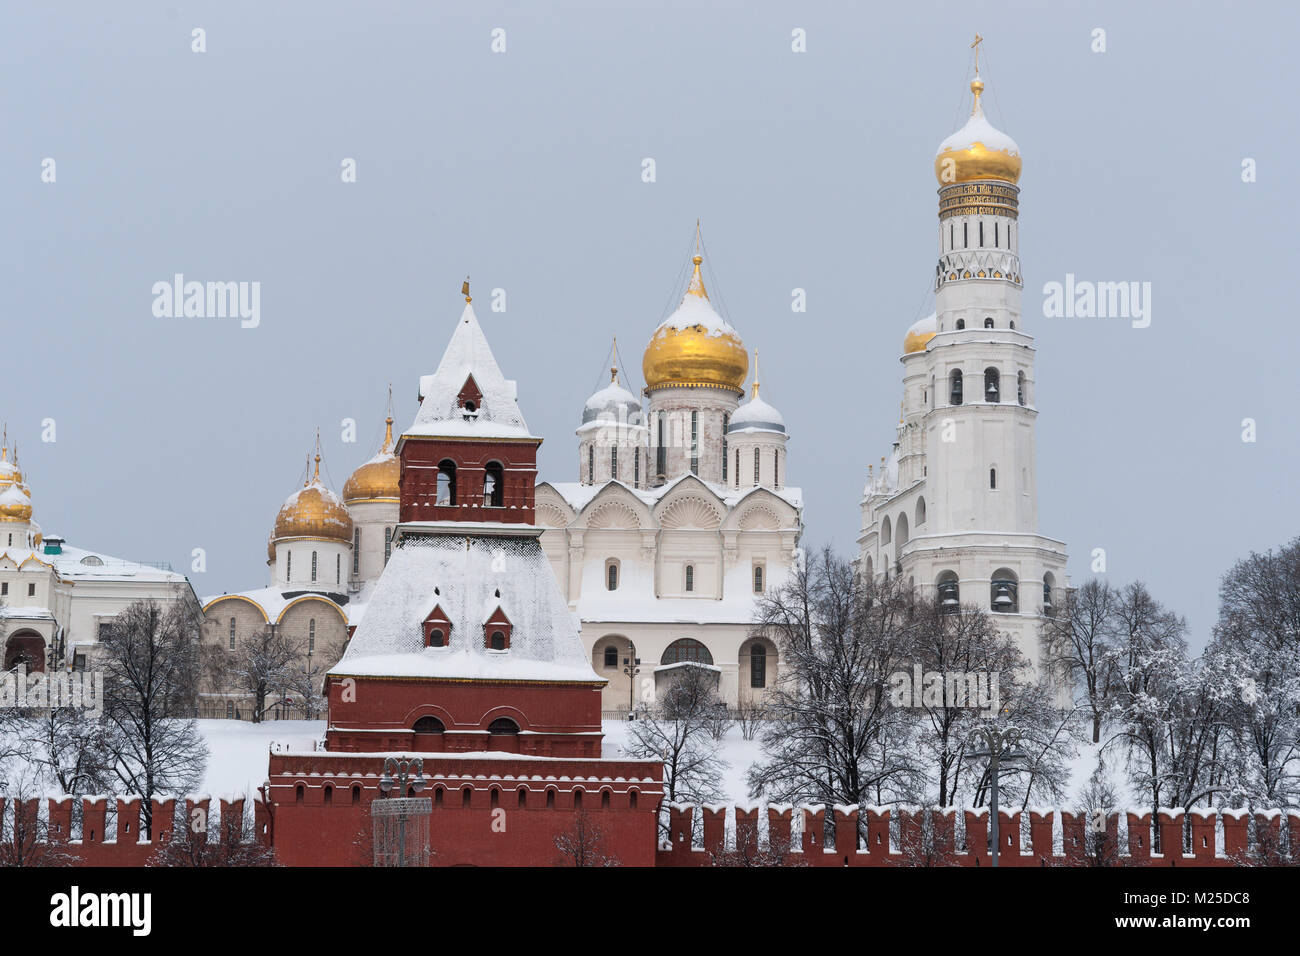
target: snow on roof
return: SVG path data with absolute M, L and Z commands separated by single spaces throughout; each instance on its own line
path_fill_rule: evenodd
M 640 425 L 643 421 L 642 401 L 616 382 L 611 382 L 604 387 L 591 395 L 585 403 L 581 422 L 585 424 L 601 419 L 631 425 Z
M 41 549 L 12 549 L 2 553 L 20 565 L 31 558 L 53 567 L 60 578 L 71 580 L 110 580 L 117 581 L 132 580 L 149 583 L 188 583 L 184 575 L 156 565 L 135 562 L 105 554 L 70 546 L 64 543 L 59 554 L 47 554 Z
M 729 419 L 728 432 L 757 431 L 770 431 L 785 433 L 786 429 L 783 416 L 776 408 L 756 394 L 747 402 L 739 406 Z
M 4 605 L 0 605 L 0 618 L 9 618 L 33 620 L 54 620 L 53 614 L 48 608 Z
M 504 378 L 471 306 L 468 302 L 435 372 L 420 378 L 421 405 L 413 423 L 404 434 L 496 438 L 532 438 L 517 402 L 517 384 Z M 480 406 L 471 414 L 457 406 L 457 398 L 471 374 L 482 396 Z
M 17 485 L 10 484 L 2 491 L 0 491 L 0 505 L 15 506 L 31 506 L 31 498 Z
M 936 157 L 949 150 L 958 151 L 967 149 L 977 143 L 981 144 L 988 150 L 1005 152 L 1011 155 L 1019 155 L 1018 146 L 1010 136 L 994 128 L 984 116 L 982 108 L 977 100 L 974 112 L 962 128 L 945 139 L 936 152 Z
M 727 322 L 716 312 L 707 298 L 700 295 L 692 294 L 688 289 L 677 309 L 660 323 L 651 339 L 668 329 L 679 331 L 700 326 L 709 334 L 716 336 L 727 335 L 738 336 L 736 329 Z
M 399 676 L 460 679 L 603 682 L 592 669 L 579 637 L 577 621 L 568 609 L 537 537 L 439 535 L 405 539 L 393 554 L 377 584 L 365 616 L 333 674 L 348 676 Z M 512 631 L 509 650 L 495 652 L 484 646 L 483 615 L 488 603 L 508 602 Z M 436 602 L 452 621 L 448 647 L 425 647 L 421 623 Z
M 681 482 L 691 480 L 699 481 L 718 497 L 728 509 L 734 508 L 750 495 L 761 490 L 771 493 L 797 509 L 802 509 L 802 488 L 789 486 L 778 489 L 762 488 L 755 486 L 736 489 L 703 480 L 692 474 L 685 474 L 661 486 L 644 489 L 631 488 L 621 482 L 611 480 L 591 485 L 574 482 L 544 482 L 556 491 L 576 512 L 580 512 L 601 492 L 609 485 L 618 485 L 648 505 L 653 506 Z

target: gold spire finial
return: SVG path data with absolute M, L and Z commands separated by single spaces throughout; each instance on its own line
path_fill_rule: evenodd
M 386 424 L 386 432 L 381 452 L 391 451 L 392 443 L 393 406 L 392 399 L 392 386 L 389 382 L 388 391 L 387 416 L 385 420 Z
M 752 393 L 751 400 L 756 400 L 759 396 L 760 381 L 759 368 L 759 354 L 757 348 L 754 351 L 754 379 L 752 387 Z
M 976 115 L 981 111 L 980 102 L 980 97 L 985 85 L 979 75 L 979 44 L 983 42 L 983 38 L 976 32 L 975 38 L 970 46 L 975 50 L 975 75 L 971 82 L 970 87 L 974 97 L 971 115 Z
M 471 303 L 472 299 L 470 293 L 469 276 L 467 275 L 466 279 L 463 283 L 461 293 L 465 298 L 467 304 Z
M 708 295 L 703 282 L 701 271 L 702 256 L 700 252 L 701 241 L 699 221 L 697 218 L 696 252 L 692 259 L 694 268 L 692 278 L 688 287 L 687 294 L 708 300 Z
M 312 479 L 313 483 L 319 482 L 320 463 L 322 458 L 321 453 L 320 431 L 317 427 L 316 436 L 316 443 L 314 460 L 315 464 L 313 477 Z

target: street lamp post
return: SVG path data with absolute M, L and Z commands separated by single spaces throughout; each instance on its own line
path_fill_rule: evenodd
M 623 658 L 623 671 L 629 678 L 629 719 L 632 719 L 634 708 L 635 677 L 640 673 L 640 659 L 634 656 L 634 647 L 629 643 L 629 656 Z
M 407 824 L 412 814 L 421 813 L 427 816 L 431 811 L 430 801 L 426 798 L 407 797 L 407 793 L 419 793 L 427 786 L 423 776 L 423 758 L 401 758 L 389 757 L 385 761 L 379 787 L 387 799 L 371 809 L 379 817 L 394 817 L 397 825 L 397 846 L 395 863 L 388 864 L 403 867 L 408 865 L 407 844 Z M 376 845 L 375 850 L 377 855 L 387 858 L 386 848 Z M 391 796 L 396 789 L 398 796 Z
M 1000 835 L 999 826 L 999 787 L 1000 765 L 1004 760 L 1009 762 L 1022 755 L 1014 750 L 1022 735 L 1021 731 L 1011 726 L 1000 732 L 995 726 L 978 730 L 971 734 L 970 743 L 975 746 L 984 743 L 983 749 L 971 751 L 969 757 L 988 757 L 991 780 L 991 801 L 990 806 L 991 828 L 991 865 L 996 868 L 999 863 Z

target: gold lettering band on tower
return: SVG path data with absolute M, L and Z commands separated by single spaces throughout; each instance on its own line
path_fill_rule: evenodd
M 1018 219 L 1018 188 L 1012 185 L 993 182 L 959 183 L 939 189 L 939 217 L 940 221 L 958 215 L 997 215 Z

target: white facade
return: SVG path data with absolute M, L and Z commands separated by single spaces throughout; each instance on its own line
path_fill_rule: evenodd
M 711 309 L 695 257 L 696 270 L 681 306 L 656 329 L 643 361 L 650 407 L 644 419 L 641 401 L 614 381 L 588 399 L 579 428 L 578 482 L 539 482 L 536 492 L 536 523 L 544 528 L 541 542 L 570 608 L 581 620 L 583 645 L 597 674 L 609 681 L 603 692 L 603 709 L 616 712 L 654 701 L 678 667 L 705 666 L 717 675 L 720 697 L 731 707 L 759 701 L 773 688 L 781 668 L 777 646 L 751 628 L 759 595 L 784 584 L 798 555 L 803 501 L 800 489 L 785 484 L 785 422 L 775 408 L 756 397 L 741 405 L 747 366 L 737 332 Z M 753 481 L 754 450 L 759 449 L 760 479 Z M 737 448 L 744 467 L 735 470 Z
M 23 662 L 29 670 L 92 666 L 100 629 L 133 602 L 151 599 L 165 605 L 179 600 L 197 606 L 197 600 L 187 578 L 162 564 L 143 564 L 67 545 L 61 537 L 43 534 L 32 514 L 31 491 L 16 463 L 8 461 L 8 447 L 0 448 L 0 646 L 6 671 Z
M 901 575 L 919 587 L 935 589 L 942 600 L 979 605 L 993 612 L 1002 630 L 1014 636 L 1028 660 L 1040 666 L 1039 630 L 1042 614 L 1051 613 L 1055 590 L 1065 586 L 1066 549 L 1063 543 L 1038 533 L 1035 431 L 1038 413 L 1034 400 L 1034 340 L 1025 327 L 1019 257 L 1018 188 L 1020 161 L 1014 142 L 987 126 L 977 101 L 982 85 L 977 77 L 971 122 L 941 146 L 940 160 L 955 156 L 952 179 L 940 172 L 939 262 L 936 283 L 936 312 L 908 330 L 903 357 L 903 401 L 892 453 L 869 475 L 862 502 L 859 573 Z M 990 153 L 977 147 L 996 142 L 1001 152 Z

